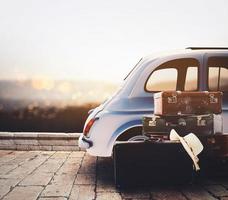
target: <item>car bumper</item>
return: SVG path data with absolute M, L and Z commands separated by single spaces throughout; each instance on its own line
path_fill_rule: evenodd
M 79 146 L 79 147 L 85 149 L 90 149 L 88 148 L 92 147 L 93 144 L 92 141 L 87 138 L 82 134 L 81 135 L 79 138 L 79 142 L 78 140 Z

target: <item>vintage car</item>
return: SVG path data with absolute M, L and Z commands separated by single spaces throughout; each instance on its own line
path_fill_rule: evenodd
M 223 91 L 223 127 L 224 133 L 228 133 L 228 48 L 215 48 L 191 47 L 181 51 L 165 54 L 159 54 L 155 56 L 148 56 L 141 59 L 127 76 L 121 88 L 108 100 L 90 112 L 85 124 L 83 132 L 79 139 L 79 146 L 86 149 L 89 154 L 95 156 L 112 157 L 113 147 L 117 141 L 127 141 L 136 136 L 140 139 L 142 132 L 142 116 L 153 113 L 154 105 L 153 100 L 153 96 L 156 92 L 163 91 Z

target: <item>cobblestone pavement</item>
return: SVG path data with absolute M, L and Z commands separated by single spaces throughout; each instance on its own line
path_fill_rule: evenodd
M 9 200 L 28 200 L 32 199 L 47 200 L 62 200 L 71 199 L 84 200 L 94 199 L 98 200 L 141 199 L 164 199 L 182 200 L 191 199 L 195 200 L 200 199 L 210 200 L 215 199 L 228 200 L 228 180 L 204 180 L 194 185 L 173 188 L 171 187 L 149 188 L 122 190 L 117 190 L 114 185 L 112 160 L 108 158 L 100 158 L 92 157 L 82 152 L 71 152 L 35 151 L 6 151 L 0 150 L 0 199 Z

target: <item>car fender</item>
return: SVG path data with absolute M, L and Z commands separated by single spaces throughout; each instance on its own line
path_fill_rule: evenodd
M 121 115 L 123 116 L 116 115 L 110 114 L 109 115 L 101 117 L 94 126 L 91 131 L 89 139 L 93 142 L 93 146 L 86 151 L 90 154 L 94 156 L 109 157 L 112 155 L 112 150 L 116 140 L 120 135 L 131 128 L 142 126 L 141 117 L 143 115 Z

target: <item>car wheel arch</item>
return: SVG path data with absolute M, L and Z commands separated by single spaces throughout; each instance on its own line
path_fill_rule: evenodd
M 137 135 L 141 135 L 142 133 L 142 125 L 138 125 L 136 126 L 130 127 L 119 134 L 116 140 L 117 141 L 126 141 L 132 137 L 133 137 Z

